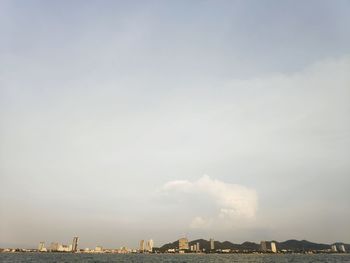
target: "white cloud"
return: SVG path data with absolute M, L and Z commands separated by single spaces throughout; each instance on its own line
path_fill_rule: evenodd
M 256 191 L 241 185 L 226 183 L 219 180 L 213 179 L 206 175 L 195 181 L 180 180 L 167 182 L 163 187 L 163 191 L 170 193 L 178 193 L 190 195 L 193 194 L 200 194 L 213 200 L 218 212 L 215 216 L 221 219 L 226 219 L 230 220 L 239 219 L 253 219 L 256 213 L 258 202 L 258 197 Z M 196 216 L 191 222 L 190 227 L 195 228 L 201 228 L 210 226 L 212 219 L 205 219 L 200 216 Z

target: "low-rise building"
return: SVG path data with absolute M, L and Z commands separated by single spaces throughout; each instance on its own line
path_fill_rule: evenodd
M 103 252 L 103 247 L 101 246 L 96 246 L 94 250 L 94 252 L 101 253 Z

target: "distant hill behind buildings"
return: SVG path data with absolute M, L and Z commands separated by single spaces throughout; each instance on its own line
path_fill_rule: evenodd
M 278 251 L 304 252 L 305 251 L 314 251 L 331 250 L 333 245 L 343 245 L 348 253 L 350 250 L 350 244 L 346 244 L 339 242 L 330 245 L 330 244 L 315 243 L 305 240 L 288 240 L 283 242 L 273 241 L 266 241 L 269 242 L 274 242 L 276 246 Z M 245 242 L 241 244 L 236 244 L 229 241 L 224 241 L 222 242 L 218 241 L 214 241 L 214 250 L 228 250 L 240 252 L 244 252 L 261 251 L 261 245 L 253 242 Z M 211 251 L 210 241 L 203 239 L 196 239 L 198 240 L 188 241 L 188 247 L 190 248 L 198 244 L 201 251 Z M 165 252 L 173 250 L 179 249 L 179 241 L 174 241 L 174 242 L 166 244 L 158 248 L 159 252 Z

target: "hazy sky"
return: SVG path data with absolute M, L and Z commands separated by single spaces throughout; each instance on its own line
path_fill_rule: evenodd
M 123 245 L 137 247 L 139 240 L 153 238 L 157 246 L 186 235 L 189 239 L 210 238 L 235 242 L 268 240 L 305 239 L 319 242 L 350 241 L 350 1 L 77 1 L 0 1 L 0 246 L 19 246 L 36 247 L 39 241 L 69 243 L 74 235 L 80 236 L 80 247 L 119 247 Z

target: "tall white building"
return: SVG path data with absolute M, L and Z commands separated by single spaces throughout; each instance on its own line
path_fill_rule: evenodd
M 332 252 L 337 252 L 337 246 L 336 245 L 332 245 L 331 248 Z
M 142 240 L 140 242 L 140 247 L 139 248 L 140 252 L 144 252 L 145 250 L 145 242 L 146 241 Z
M 147 241 L 146 248 L 147 251 L 152 252 L 153 251 L 154 243 L 152 239 L 151 239 Z
M 277 250 L 275 242 L 271 242 L 271 252 L 276 253 L 277 253 Z
M 341 243 L 338 247 L 339 252 L 346 253 L 346 250 L 344 245 L 342 244 Z
M 46 251 L 45 246 L 45 242 L 40 242 L 38 246 L 38 251 L 42 252 L 43 250 L 44 252 L 44 248 Z

